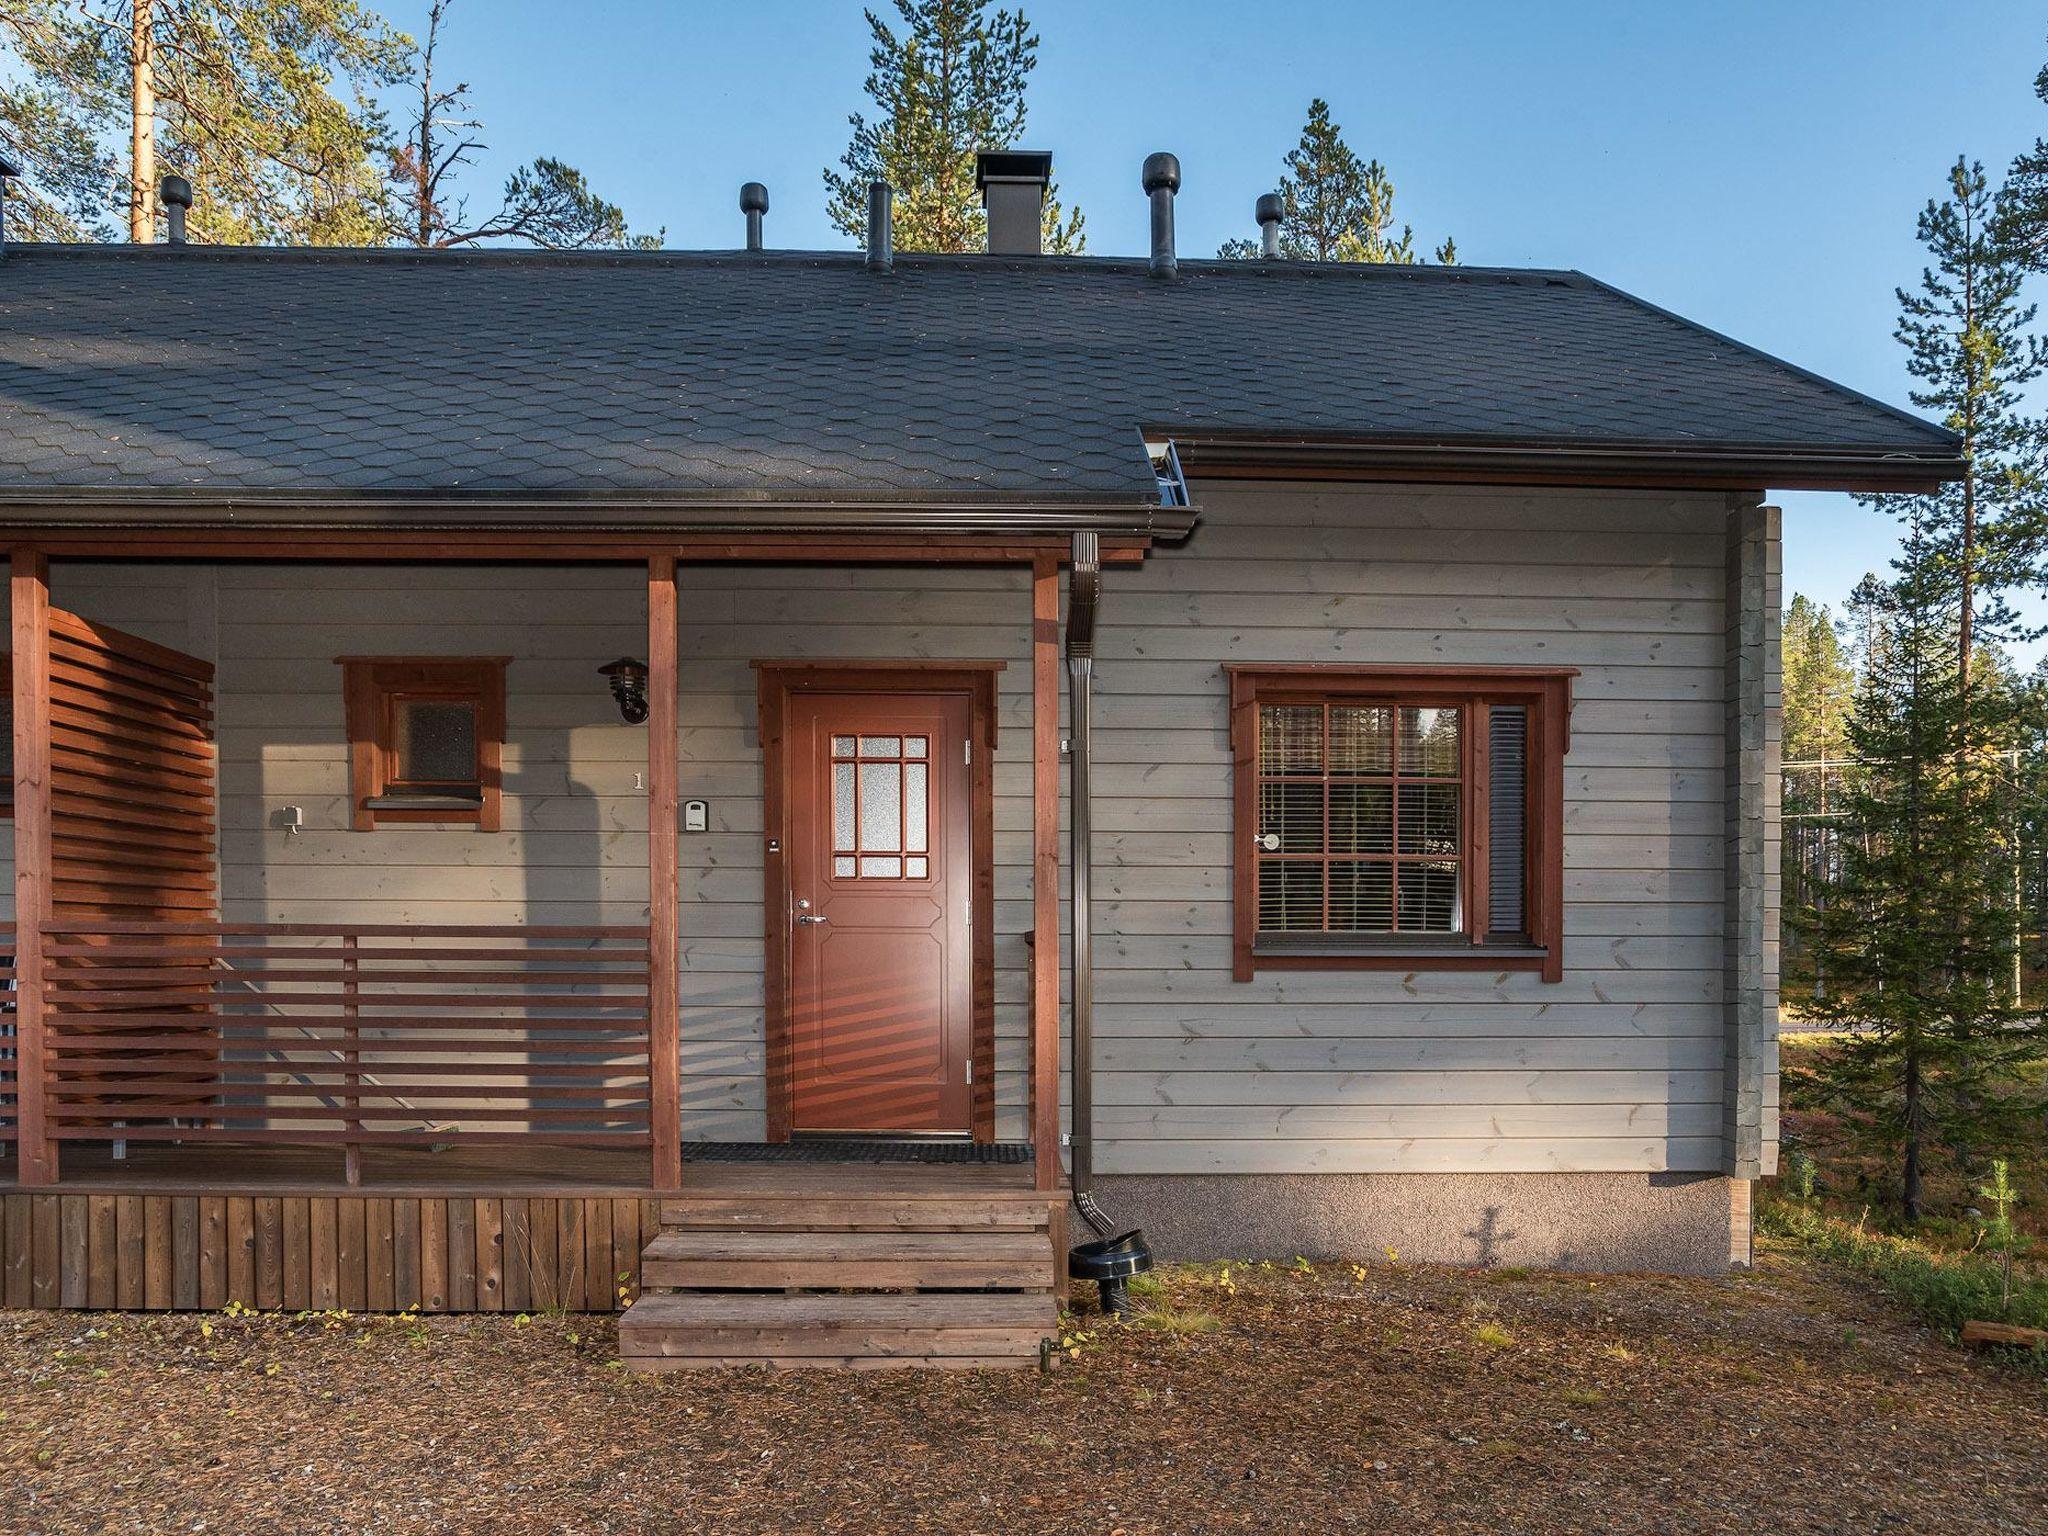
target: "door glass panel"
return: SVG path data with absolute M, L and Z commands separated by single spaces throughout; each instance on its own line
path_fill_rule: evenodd
M 911 851 L 924 851 L 927 847 L 927 790 L 928 767 L 922 761 L 905 764 L 904 816 L 905 820 L 903 847 Z
M 835 763 L 832 770 L 833 780 L 833 847 L 839 849 L 850 849 L 854 847 L 855 767 L 850 763 Z
M 860 860 L 860 875 L 865 878 L 900 878 L 902 873 L 902 859 L 895 857 L 881 857 L 863 856 Z
M 896 736 L 862 736 L 859 741 L 859 756 L 866 758 L 893 758 L 901 755 L 901 738 Z
M 927 878 L 929 870 L 927 858 L 922 857 L 912 857 L 906 860 L 906 877 L 914 879 Z
M 850 878 L 856 876 L 856 861 L 853 855 L 842 855 L 834 857 L 833 864 L 833 873 L 836 878 Z
M 926 737 L 920 736 L 910 736 L 905 739 L 905 745 L 904 756 L 911 758 L 925 758 L 928 754 L 928 742 Z
M 834 757 L 852 757 L 855 752 L 855 739 L 850 736 L 833 736 L 831 742 L 831 749 Z
M 475 704 L 465 700 L 435 700 L 403 699 L 398 702 L 397 759 L 395 780 L 406 783 L 475 783 L 478 777 Z
M 895 762 L 862 762 L 859 766 L 859 847 L 864 851 L 897 852 L 903 847 L 902 766 Z

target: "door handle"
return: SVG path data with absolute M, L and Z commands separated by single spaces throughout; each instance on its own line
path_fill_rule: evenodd
M 799 924 L 810 925 L 818 925 L 827 923 L 829 918 L 820 914 L 799 914 L 796 920 Z

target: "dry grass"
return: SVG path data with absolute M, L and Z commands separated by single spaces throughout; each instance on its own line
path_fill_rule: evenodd
M 434 1533 L 842 1532 L 1293 1531 L 1709 1532 L 2041 1531 L 2048 1502 L 2048 1397 L 2039 1381 L 1949 1350 L 1868 1289 L 1782 1255 L 1751 1277 L 1723 1280 L 1532 1275 L 1513 1285 L 1476 1275 L 1377 1265 L 1176 1270 L 1146 1299 L 1154 1314 L 1214 1322 L 1118 1328 L 1087 1320 L 1079 1356 L 1056 1373 L 631 1377 L 615 1367 L 611 1324 L 574 1318 L 382 1320 L 0 1314 L 0 1529 L 29 1532 Z M 1512 1346 L 1474 1345 L 1489 1327 Z

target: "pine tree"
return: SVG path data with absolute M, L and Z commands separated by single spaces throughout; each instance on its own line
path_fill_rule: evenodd
M 975 154 L 1017 146 L 1025 129 L 1027 79 L 1036 65 L 1039 40 L 1020 11 L 990 10 L 991 0 L 894 0 L 904 31 L 900 36 L 872 11 L 864 12 L 872 40 L 869 73 L 862 88 L 878 112 L 873 122 L 859 112 L 849 117 L 853 135 L 840 170 L 824 170 L 829 215 L 835 227 L 858 240 L 866 238 L 868 184 L 879 179 L 895 189 L 895 243 L 902 250 L 953 253 L 986 249 L 986 219 L 974 181 Z M 1077 254 L 1085 250 L 1084 216 L 1061 208 L 1056 186 L 1049 188 L 1043 212 L 1042 249 L 1051 254 Z
M 376 158 L 385 123 L 373 93 L 401 78 L 406 40 L 353 0 L 22 0 L 0 12 L 6 48 L 0 66 L 11 82 L 0 96 L 0 132 L 28 154 L 29 200 L 43 225 L 61 238 L 102 236 L 112 222 L 139 243 L 157 237 L 159 174 L 175 170 L 201 191 L 188 226 L 193 239 L 221 243 L 370 243 L 385 230 L 387 188 Z
M 2024 572 L 2020 523 L 2036 482 L 2040 426 L 2020 411 L 2020 388 L 2042 370 L 2042 349 L 2023 334 L 2033 312 L 2021 306 L 2015 254 L 1992 234 L 1992 198 L 1981 167 L 1958 161 L 1944 197 L 1927 205 L 1917 230 L 1932 259 L 1916 292 L 1901 291 L 1897 338 L 1908 350 L 1916 405 L 1937 410 L 1962 438 L 1966 469 L 1961 481 L 1925 495 L 1875 498 L 1906 525 L 1892 580 L 1880 592 L 1858 589 L 1872 629 L 1847 745 L 1862 767 L 1845 785 L 1846 836 L 1824 906 L 1798 918 L 1839 987 L 1810 1010 L 1853 1031 L 1826 1059 L 1817 1088 L 1844 1109 L 1862 1137 L 1899 1158 L 1903 1207 L 1910 1220 L 1923 1214 L 1928 1158 L 1941 1152 L 1967 1157 L 2004 1138 L 2031 1106 L 2020 1072 L 2048 1048 L 2042 1022 L 2017 1008 L 2009 990 L 2019 918 L 2013 884 L 2018 832 L 2006 764 L 2019 742 L 2022 700 L 1998 660 L 1997 646 L 2016 626 L 2001 591 Z
M 434 249 L 494 242 L 518 242 L 554 249 L 659 248 L 663 235 L 632 235 L 622 209 L 595 195 L 580 172 L 556 159 L 541 157 L 511 173 L 495 210 L 474 220 L 456 184 L 474 154 L 487 146 L 472 136 L 482 124 L 470 115 L 469 86 L 437 76 L 437 53 L 451 0 L 434 0 L 408 84 L 416 91 L 416 107 L 405 139 L 390 148 L 391 173 L 400 206 L 394 236 L 401 242 Z
M 1413 264 L 1418 262 L 1412 229 L 1404 223 L 1395 234 L 1394 187 L 1385 169 L 1378 160 L 1364 161 L 1350 148 L 1323 98 L 1312 99 L 1298 145 L 1284 157 L 1285 170 L 1278 187 L 1284 210 L 1280 241 L 1280 255 L 1288 260 Z M 1260 254 L 1256 242 L 1233 239 L 1218 250 L 1225 259 L 1250 259 Z M 1447 238 L 1437 250 L 1436 259 L 1445 265 L 1457 262 L 1455 242 Z

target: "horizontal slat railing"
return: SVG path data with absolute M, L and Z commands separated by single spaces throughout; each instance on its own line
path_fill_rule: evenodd
M 353 1153 L 362 1145 L 542 1141 L 573 1145 L 649 1145 L 649 953 L 646 927 L 524 927 L 57 921 L 45 926 L 48 1124 L 56 1140 L 341 1144 Z
M 0 1144 L 18 1141 L 18 1074 L 17 1070 L 15 993 L 16 969 L 15 922 L 0 922 Z

